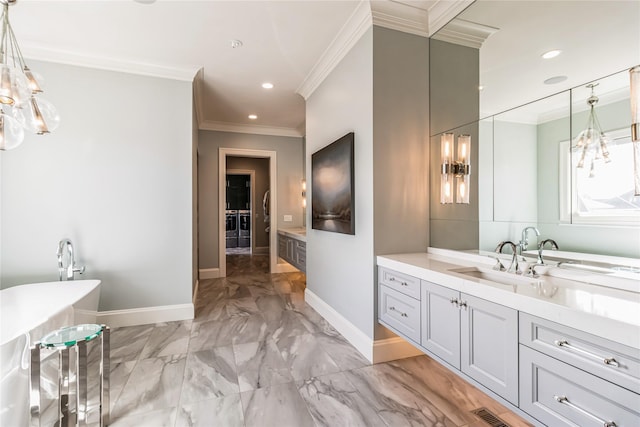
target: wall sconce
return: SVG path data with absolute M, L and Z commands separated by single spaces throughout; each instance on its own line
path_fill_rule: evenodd
M 306 180 L 302 180 L 301 183 L 302 193 L 301 191 L 302 199 L 302 207 L 305 208 L 307 207 L 306 194 Z
M 454 138 L 454 133 L 446 133 L 441 136 L 441 193 L 440 202 L 443 204 L 453 203 L 453 182 L 455 177 L 457 191 L 456 192 L 456 203 L 463 204 L 469 204 L 470 155 L 471 141 L 470 135 L 459 135 L 457 147 L 457 159 L 453 160 Z
M 630 85 L 631 121 L 631 138 L 633 146 L 634 162 L 634 196 L 640 196 L 640 65 L 637 65 L 629 70 L 630 76 Z

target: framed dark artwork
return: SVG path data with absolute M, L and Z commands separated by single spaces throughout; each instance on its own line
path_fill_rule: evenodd
M 312 154 L 311 160 L 312 210 L 312 229 L 355 235 L 354 196 L 354 133 L 350 132 L 329 145 Z

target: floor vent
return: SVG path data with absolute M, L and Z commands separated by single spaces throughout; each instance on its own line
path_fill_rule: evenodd
M 480 408 L 470 411 L 474 414 L 480 418 L 488 424 L 493 427 L 510 427 L 510 426 L 487 409 L 485 408 Z

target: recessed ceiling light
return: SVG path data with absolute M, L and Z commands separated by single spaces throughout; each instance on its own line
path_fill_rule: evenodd
M 484 85 L 479 85 L 478 88 L 479 92 L 480 91 L 484 90 Z
M 558 56 L 563 51 L 559 50 L 551 50 L 542 54 L 542 56 L 543 59 L 550 59 Z
M 275 86 L 272 83 L 266 82 L 262 84 L 262 87 L 265 89 L 271 89 Z
M 560 83 L 566 80 L 567 80 L 568 77 L 566 76 L 555 76 L 544 80 L 544 84 L 550 85 Z
M 231 40 L 230 43 L 231 47 L 235 49 L 235 48 L 239 48 L 243 46 L 243 42 L 241 40 L 233 39 L 235 40 Z
M 253 120 L 257 119 L 257 115 L 253 114 L 251 114 L 247 117 L 252 120 Z

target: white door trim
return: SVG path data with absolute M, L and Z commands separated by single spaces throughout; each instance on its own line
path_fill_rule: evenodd
M 270 217 L 269 249 L 270 257 L 270 272 L 275 273 L 277 269 L 277 232 L 278 228 L 277 219 L 277 160 L 275 151 L 264 150 L 242 149 L 219 147 L 219 196 L 218 200 L 219 210 L 219 261 L 220 277 L 226 277 L 226 240 L 224 236 L 226 235 L 225 213 L 226 209 L 226 157 L 231 156 L 236 157 L 269 158 L 269 179 L 270 201 L 269 205 Z

